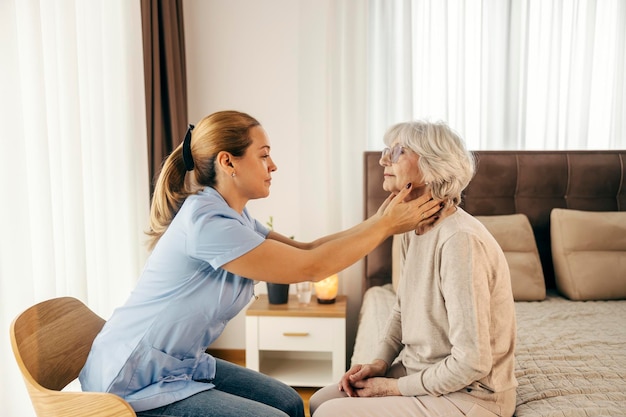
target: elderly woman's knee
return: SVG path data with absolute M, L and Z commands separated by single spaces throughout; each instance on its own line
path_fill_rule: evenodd
M 314 413 L 317 417 L 321 412 L 323 416 L 324 415 L 332 415 L 334 414 L 326 414 L 328 411 L 318 411 L 323 405 L 329 402 L 334 399 L 346 398 L 345 392 L 339 390 L 336 384 L 332 384 L 334 385 L 327 386 L 315 392 L 311 397 L 309 403 L 310 414 L 312 417 Z M 327 406 L 323 409 L 325 410 L 329 407 Z
M 338 401 L 333 400 L 329 400 L 317 405 L 314 409 L 312 406 L 310 410 L 311 412 L 311 416 L 318 417 L 336 417 L 341 415 L 337 406 Z

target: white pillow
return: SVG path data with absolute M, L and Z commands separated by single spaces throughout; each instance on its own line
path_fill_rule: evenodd
M 572 300 L 602 300 L 626 298 L 626 212 L 596 212 L 565 209 L 553 209 L 551 213 L 551 242 L 556 286 L 561 293 Z

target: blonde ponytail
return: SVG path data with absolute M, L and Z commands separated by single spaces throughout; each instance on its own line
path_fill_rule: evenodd
M 153 249 L 159 239 L 165 231 L 182 205 L 187 196 L 193 193 L 185 188 L 185 177 L 187 172 L 185 168 L 182 156 L 182 143 L 168 157 L 164 163 L 156 184 L 151 206 L 150 217 L 150 229 L 147 233 L 150 238 L 148 242 L 149 249 Z
M 237 157 L 242 156 L 251 143 L 248 133 L 251 127 L 260 125 L 258 121 L 247 114 L 235 111 L 222 111 L 207 116 L 200 121 L 192 131 L 189 146 L 190 153 L 193 159 L 193 169 L 187 171 L 183 157 L 183 147 L 182 143 L 167 157 L 157 180 L 151 206 L 148 248 L 152 250 L 160 238 L 164 234 L 187 197 L 200 191 L 207 186 L 214 187 L 216 180 L 216 174 L 214 164 L 215 156 L 221 151 L 226 151 Z

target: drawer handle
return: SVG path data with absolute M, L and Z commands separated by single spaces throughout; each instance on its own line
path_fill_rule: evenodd
M 309 333 L 307 332 L 283 332 L 283 336 L 290 337 L 304 337 L 309 336 Z

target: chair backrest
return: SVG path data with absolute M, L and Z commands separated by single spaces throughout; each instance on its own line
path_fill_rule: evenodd
M 10 334 L 13 351 L 38 417 L 52 416 L 136 416 L 128 403 L 116 395 L 103 393 L 60 391 L 77 378 L 87 358 L 94 339 L 106 322 L 79 300 L 69 297 L 62 297 L 45 301 L 30 307 L 16 318 L 11 325 Z

